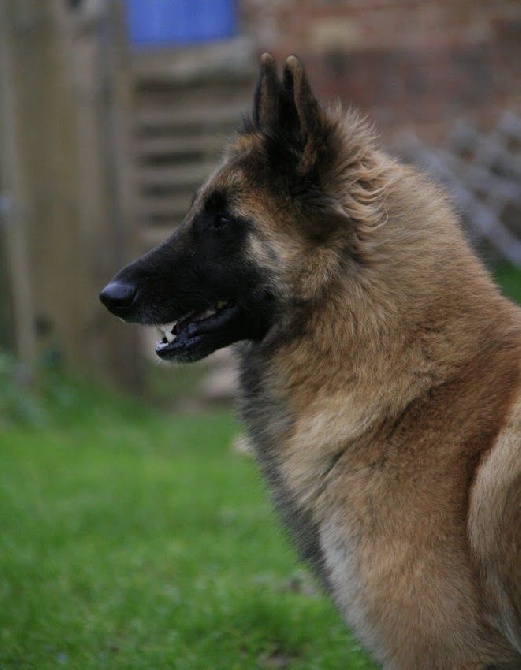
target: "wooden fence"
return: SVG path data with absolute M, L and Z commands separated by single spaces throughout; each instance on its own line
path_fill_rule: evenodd
M 149 52 L 131 51 L 124 37 L 121 0 L 66 3 L 61 0 L 0 0 L 1 152 L 2 157 L 0 250 L 9 261 L 8 294 L 17 354 L 32 366 L 53 352 L 73 366 L 137 389 L 143 382 L 143 344 L 140 331 L 117 322 L 98 304 L 97 293 L 119 266 L 163 238 L 182 220 L 195 187 L 215 165 L 224 140 L 238 121 L 252 91 L 252 46 L 242 38 L 197 47 Z
M 84 10 L 74 10 L 74 3 L 64 3 L 57 0 L 0 0 L 2 99 L 2 160 L 5 244 L 10 262 L 9 281 L 17 355 L 29 365 L 46 359 L 51 351 L 77 368 L 115 377 L 130 385 L 137 383 L 138 370 L 133 363 L 137 349 L 137 339 L 134 333 L 121 331 L 104 316 L 96 301 L 99 288 L 125 254 L 125 236 L 118 235 L 116 194 L 111 187 L 111 174 L 107 156 L 112 154 L 110 82 L 116 75 L 112 54 L 103 37 L 110 16 L 92 3 L 86 3 Z

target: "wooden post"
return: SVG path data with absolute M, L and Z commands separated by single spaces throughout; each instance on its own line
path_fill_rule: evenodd
M 117 143 L 111 109 L 112 66 L 104 46 L 107 3 L 100 0 L 86 0 L 75 7 L 63 0 L 0 0 L 0 134 L 3 199 L 6 225 L 5 236 L 10 264 L 9 290 L 14 309 L 15 333 L 18 354 L 24 361 L 49 360 L 50 352 L 55 351 L 74 369 L 135 389 L 140 385 L 138 330 L 119 323 L 108 314 L 97 299 L 98 292 L 122 262 L 128 258 L 117 201 L 115 169 L 111 162 Z M 40 337 L 35 324 L 46 324 L 47 336 Z
M 125 208 L 127 200 L 118 170 L 119 161 L 127 163 L 125 139 L 128 135 L 125 125 L 128 121 L 129 107 L 128 102 L 129 90 L 126 79 L 125 54 L 122 50 L 117 31 L 118 23 L 117 9 L 113 1 L 106 3 L 92 0 L 83 4 L 84 14 L 70 10 L 62 24 L 68 33 L 69 65 L 75 100 L 78 182 L 78 239 L 83 252 L 81 262 L 84 279 L 82 289 L 85 311 L 82 317 L 89 332 L 90 352 L 98 367 L 107 371 L 112 379 L 133 390 L 140 390 L 143 382 L 142 358 L 138 329 L 116 322 L 97 301 L 97 294 L 118 268 L 133 256 L 132 221 Z
M 16 352 L 23 362 L 30 365 L 34 364 L 36 352 L 35 319 L 31 281 L 32 270 L 29 260 L 27 236 L 27 204 L 29 195 L 22 163 L 19 143 L 22 130 L 17 108 L 18 104 L 12 49 L 12 39 L 7 4 L 7 0 L 0 0 L 0 89 L 2 93 L 0 97 L 1 168 L 2 176 L 4 220 L 6 224 L 5 238 L 7 246 L 15 332 Z

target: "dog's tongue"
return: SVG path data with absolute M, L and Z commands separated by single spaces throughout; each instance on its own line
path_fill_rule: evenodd
M 190 330 L 189 326 L 199 319 L 202 318 L 205 312 L 191 312 L 180 320 L 158 327 L 157 330 L 163 344 L 171 343 L 177 336 Z
M 209 308 L 199 311 L 193 311 L 189 313 L 176 322 L 171 323 L 164 326 L 158 327 L 158 331 L 163 344 L 171 343 L 175 339 L 181 335 L 187 335 L 191 336 L 196 334 L 199 323 L 222 312 L 226 304 L 222 303 L 213 308 Z
M 207 311 L 201 312 L 194 312 L 196 311 L 190 313 L 178 321 L 174 326 L 172 331 L 175 336 L 177 336 L 184 332 L 189 331 L 189 326 L 193 324 L 197 321 L 203 318 L 207 313 Z
M 199 311 L 194 311 L 179 320 L 174 326 L 172 331 L 174 335 L 178 335 L 186 331 L 190 331 L 190 326 L 213 316 L 221 309 L 218 306 L 213 308 L 209 308 Z

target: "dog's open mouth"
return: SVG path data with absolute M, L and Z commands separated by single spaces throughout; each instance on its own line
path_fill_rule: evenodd
M 180 362 L 191 362 L 203 358 L 216 350 L 236 341 L 240 325 L 239 310 L 238 305 L 231 301 L 221 301 L 214 306 L 203 311 L 193 311 L 176 321 L 167 324 L 156 326 L 161 340 L 156 345 L 156 355 L 165 360 L 176 360 Z

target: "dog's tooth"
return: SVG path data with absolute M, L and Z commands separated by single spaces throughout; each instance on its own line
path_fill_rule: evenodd
M 175 328 L 176 329 L 177 322 L 171 322 L 173 323 L 156 326 L 156 327 L 160 340 L 163 344 L 167 344 L 172 343 L 176 336 Z

